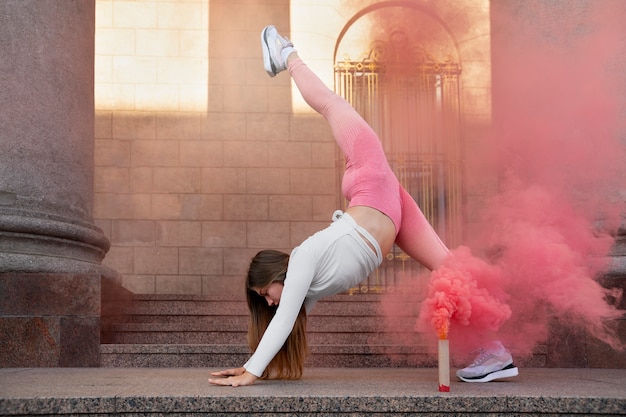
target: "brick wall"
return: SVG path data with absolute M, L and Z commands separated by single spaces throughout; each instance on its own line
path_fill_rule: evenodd
M 332 212 L 339 207 L 335 145 L 330 131 L 323 119 L 306 106 L 285 73 L 271 79 L 263 70 L 259 39 L 260 30 L 271 22 L 291 37 L 307 63 L 329 87 L 333 88 L 333 54 L 340 32 L 361 8 L 375 2 L 276 0 L 270 2 L 254 0 L 148 0 L 142 1 L 96 0 L 96 66 L 95 222 L 111 240 L 112 246 L 103 263 L 123 274 L 125 287 L 136 293 L 239 294 L 250 257 L 263 247 L 289 251 L 310 234 L 328 225 Z M 471 77 L 462 81 L 464 137 L 470 145 L 478 141 L 489 118 L 489 31 L 477 35 L 462 21 L 449 21 L 463 47 L 459 51 Z M 463 10 L 479 21 L 488 22 L 484 0 L 467 0 Z M 458 16 L 458 6 L 441 2 L 432 5 L 437 16 Z M 469 214 L 480 196 L 482 184 L 472 184 L 467 197 Z M 324 18 L 311 19 L 314 13 Z
M 96 67 L 95 221 L 113 243 L 104 263 L 122 273 L 125 286 L 135 293 L 239 294 L 250 257 L 263 247 L 289 250 L 311 233 L 327 225 L 337 202 L 335 183 L 335 148 L 329 129 L 317 114 L 293 115 L 291 104 L 291 85 L 287 76 L 270 79 L 263 70 L 259 44 L 260 29 L 270 21 L 288 28 L 290 2 L 282 1 L 263 6 L 244 1 L 97 1 Z

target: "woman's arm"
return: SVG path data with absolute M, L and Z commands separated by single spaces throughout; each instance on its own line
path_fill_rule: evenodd
M 227 378 L 210 378 L 208 382 L 218 385 L 225 385 L 240 386 L 253 384 L 257 378 L 261 376 L 268 365 L 286 341 L 292 330 L 312 281 L 314 274 L 315 257 L 308 249 L 301 246 L 291 254 L 286 278 L 278 307 L 276 313 L 270 322 L 255 352 L 243 367 L 225 370 L 213 373 L 212 376 L 227 376 Z
M 311 284 L 314 274 L 315 257 L 310 247 L 303 244 L 291 254 L 283 289 L 278 307 L 274 316 L 270 322 L 255 352 L 244 366 L 246 370 L 254 375 L 261 376 L 268 365 L 284 344 L 292 330 Z

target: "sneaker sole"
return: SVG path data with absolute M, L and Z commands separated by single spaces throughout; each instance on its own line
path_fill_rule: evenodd
M 263 55 L 264 67 L 266 71 L 270 77 L 274 77 L 276 74 L 273 67 L 270 54 L 269 47 L 267 43 L 266 35 L 267 31 L 272 27 L 267 25 L 263 30 L 261 34 L 261 40 Z
M 480 383 L 489 382 L 498 379 L 514 377 L 519 375 L 518 367 L 514 367 L 496 371 L 480 377 L 468 378 L 456 375 L 459 379 L 465 382 L 476 383 Z

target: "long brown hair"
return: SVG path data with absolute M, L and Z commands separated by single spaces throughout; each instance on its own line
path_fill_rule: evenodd
M 250 319 L 248 331 L 248 343 L 252 351 L 256 349 L 263 335 L 276 311 L 277 306 L 269 306 L 266 300 L 255 291 L 266 287 L 273 282 L 284 283 L 289 259 L 289 255 L 280 251 L 270 250 L 264 250 L 257 253 L 250 263 L 246 285 L 247 302 L 250 312 Z M 282 347 L 272 360 L 261 377 L 265 379 L 298 379 L 302 376 L 305 358 L 308 354 L 308 346 L 306 338 L 306 312 L 303 305 L 290 334 Z

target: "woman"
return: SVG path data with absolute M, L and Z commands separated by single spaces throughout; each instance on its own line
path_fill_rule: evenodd
M 306 315 L 319 299 L 345 291 L 358 284 L 377 268 L 395 243 L 410 256 L 431 270 L 440 266 L 449 255 L 449 251 L 430 225 L 413 199 L 402 187 L 389 166 L 380 141 L 376 134 L 349 103 L 326 87 L 321 81 L 300 59 L 291 42 L 279 35 L 274 26 L 266 26 L 261 35 L 265 69 L 271 77 L 287 69 L 306 102 L 326 119 L 330 125 L 337 143 L 346 157 L 346 166 L 342 186 L 343 194 L 350 203 L 345 212 L 336 211 L 330 226 L 308 238 L 289 255 L 275 251 L 261 251 L 253 258 L 248 275 L 247 297 L 251 315 L 249 342 L 255 352 L 243 367 L 214 372 L 209 380 L 213 384 L 239 386 L 253 384 L 258 377 L 298 379 L 301 375 L 306 354 L 305 324 Z

